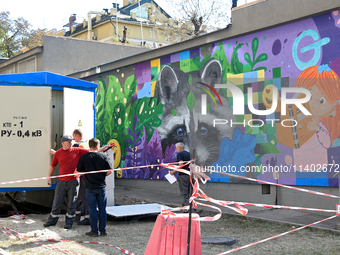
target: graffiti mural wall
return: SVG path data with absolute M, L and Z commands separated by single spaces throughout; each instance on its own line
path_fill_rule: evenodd
M 288 185 L 338 186 L 338 178 L 333 176 L 340 170 L 340 81 L 340 12 L 335 11 L 330 13 L 248 35 L 211 44 L 141 63 L 121 69 L 103 73 L 90 79 L 99 85 L 96 98 L 96 136 L 104 143 L 116 142 L 115 155 L 115 167 L 137 167 L 130 170 L 118 172 L 117 178 L 163 179 L 168 170 L 154 165 L 163 162 L 174 162 L 176 158 L 175 143 L 182 141 L 187 149 L 194 153 L 197 165 L 211 171 L 210 177 L 212 182 L 239 182 L 238 178 L 231 178 L 221 173 L 226 172 Z M 303 98 L 304 94 L 282 92 L 290 88 L 304 88 L 310 91 L 312 98 L 302 105 L 311 115 L 304 114 L 296 105 L 287 105 L 287 109 L 282 109 L 282 98 L 284 94 L 288 98 Z M 236 98 L 233 91 L 217 84 L 228 84 L 234 86 L 242 98 Z M 137 168 L 147 164 L 147 168 Z

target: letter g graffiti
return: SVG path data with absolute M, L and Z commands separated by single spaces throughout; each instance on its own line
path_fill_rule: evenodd
M 293 44 L 292 51 L 294 61 L 297 67 L 301 70 L 303 70 L 311 66 L 317 65 L 318 60 L 319 61 L 321 54 L 321 48 L 322 46 L 327 44 L 330 42 L 330 38 L 326 37 L 319 40 L 319 36 L 317 32 L 315 30 L 309 29 L 310 30 L 303 31 L 295 40 Z M 306 46 L 301 49 L 301 53 L 303 53 L 314 49 L 314 54 L 311 60 L 310 60 L 306 62 L 301 61 L 298 56 L 298 47 L 301 40 L 307 36 L 308 36 L 312 37 L 315 42 Z

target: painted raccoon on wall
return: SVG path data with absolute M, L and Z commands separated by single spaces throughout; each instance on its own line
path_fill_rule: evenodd
M 224 119 L 236 122 L 236 118 L 232 113 L 232 109 L 229 105 L 228 100 L 223 96 L 220 90 L 215 88 L 215 84 L 222 84 L 222 67 L 219 61 L 215 59 L 208 60 L 198 73 L 199 79 L 192 84 L 195 85 L 191 87 L 191 91 L 195 97 L 196 102 L 190 116 L 190 144 L 191 152 L 195 151 L 196 163 L 199 166 L 209 166 L 218 160 L 220 152 L 220 146 L 223 139 L 228 138 L 232 140 L 234 131 L 234 127 L 230 127 L 230 123 L 214 126 L 214 119 Z M 207 114 L 202 115 L 202 94 L 206 95 L 207 101 Z M 215 90 L 218 94 L 217 95 L 211 90 Z M 211 95 L 207 94 L 209 91 Z
M 180 69 L 169 66 L 164 66 L 159 75 L 155 91 L 155 97 L 163 104 L 163 116 L 160 116 L 162 122 L 161 126 L 157 128 L 157 130 L 160 136 L 161 140 L 163 155 L 166 150 L 166 147 L 179 142 L 184 142 L 186 150 L 190 151 L 189 138 L 189 132 L 190 112 L 187 103 L 187 98 L 190 90 L 188 81 L 189 75 L 180 70 Z
M 217 95 L 212 92 L 210 88 L 214 88 L 216 84 L 222 83 L 222 67 L 218 60 L 212 59 L 205 63 L 199 71 L 185 73 L 177 68 L 169 66 L 164 66 L 159 75 L 155 91 L 155 95 L 162 104 L 165 109 L 162 118 L 162 125 L 157 128 L 161 139 L 163 153 L 167 147 L 178 142 L 184 142 L 186 150 L 195 151 L 196 164 L 202 166 L 209 166 L 218 159 L 219 155 L 220 145 L 223 138 L 227 138 L 232 139 L 234 129 L 227 125 L 217 125 L 214 128 L 214 119 L 226 119 L 236 121 L 232 114 L 232 110 L 226 98 L 219 95 L 221 102 Z M 206 91 L 210 92 L 213 97 L 207 96 L 208 113 L 205 115 L 201 115 L 201 100 L 202 94 L 207 94 Z

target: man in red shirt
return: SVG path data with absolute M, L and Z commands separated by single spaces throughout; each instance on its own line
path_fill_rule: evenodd
M 76 215 L 76 205 L 78 189 L 79 182 L 78 181 L 79 176 L 73 175 L 74 176 L 60 177 L 58 178 L 51 212 L 49 218 L 48 222 L 44 224 L 44 227 L 55 226 L 58 221 L 60 214 L 62 205 L 65 197 L 67 198 L 67 209 L 64 229 L 71 229 L 74 220 Z M 84 154 L 88 153 L 89 149 L 77 148 L 71 148 L 73 137 L 66 135 L 61 138 L 62 148 L 55 152 L 54 156 L 48 171 L 48 177 L 52 176 L 55 169 L 59 162 L 60 169 L 59 172 L 60 175 L 71 174 L 75 172 L 79 158 Z M 47 181 L 48 185 L 52 184 L 50 177 Z
M 44 228 L 45 227 L 53 226 L 57 224 L 60 214 L 62 205 L 65 197 L 67 198 L 67 209 L 64 229 L 71 229 L 76 215 L 76 205 L 79 181 L 78 182 L 79 175 L 71 175 L 73 176 L 60 177 L 58 178 L 51 212 L 47 223 L 44 224 Z M 55 169 L 59 162 L 60 169 L 59 175 L 74 174 L 76 170 L 79 158 L 83 155 L 89 152 L 89 149 L 86 149 L 78 147 L 71 147 L 73 138 L 69 135 L 65 135 L 61 138 L 62 148 L 55 152 L 48 173 L 48 177 L 52 176 Z M 49 186 L 52 180 L 48 178 L 47 182 Z M 104 150 L 107 146 L 105 146 L 99 150 Z

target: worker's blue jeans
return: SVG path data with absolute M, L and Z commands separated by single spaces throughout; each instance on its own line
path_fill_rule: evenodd
M 91 232 L 98 233 L 98 216 L 99 214 L 99 231 L 101 232 L 105 232 L 106 230 L 106 224 L 107 216 L 106 212 L 107 198 L 106 191 L 105 187 L 100 189 L 93 189 L 95 190 L 86 189 L 86 193 L 87 201 L 89 208 L 89 212 L 91 228 Z M 98 215 L 97 214 L 97 206 L 99 211 Z

